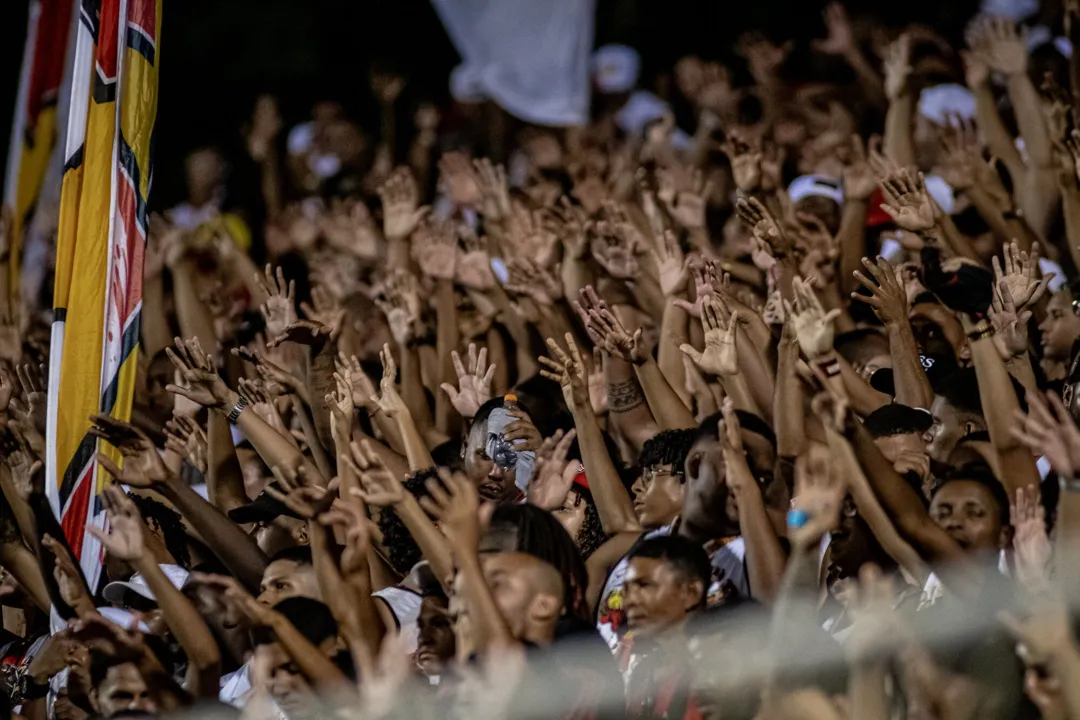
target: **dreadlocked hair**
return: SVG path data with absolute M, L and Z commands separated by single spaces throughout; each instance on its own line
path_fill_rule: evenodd
M 133 494 L 129 496 L 137 507 L 146 525 L 152 529 L 156 526 L 161 531 L 166 548 L 177 564 L 185 568 L 190 567 L 190 555 L 186 533 L 180 515 L 164 504 L 148 497 Z
M 591 615 L 585 595 L 588 582 L 585 564 L 577 545 L 553 514 L 532 505 L 501 504 L 494 509 L 488 532 L 499 528 L 510 530 L 516 539 L 515 551 L 531 555 L 555 567 L 562 577 L 566 593 L 564 614 L 588 622 Z
M 661 431 L 645 442 L 637 464 L 642 468 L 671 464 L 680 473 L 696 434 L 696 429 L 675 429 Z
M 403 522 L 391 508 L 384 508 L 380 512 L 376 523 L 384 537 L 383 543 L 388 555 L 387 559 L 392 568 L 400 575 L 407 575 L 422 558 L 422 553 Z M 412 473 L 403 483 L 404 489 L 418 499 L 428 496 L 426 482 L 434 477 L 438 481 L 437 468 L 433 467 Z

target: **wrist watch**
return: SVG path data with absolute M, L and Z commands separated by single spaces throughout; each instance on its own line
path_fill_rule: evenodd
M 249 402 L 244 396 L 238 394 L 238 399 L 235 405 L 226 417 L 227 421 L 230 425 L 235 425 L 242 411 L 248 406 Z
M 37 700 L 46 696 L 50 689 L 49 682 L 37 683 L 28 671 L 20 675 L 16 687 L 16 695 L 24 702 Z

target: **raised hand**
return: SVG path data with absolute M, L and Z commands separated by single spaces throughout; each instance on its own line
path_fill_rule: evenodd
M 330 336 L 335 337 L 339 336 L 345 317 L 345 310 L 335 296 L 326 286 L 317 285 L 311 289 L 312 303 L 301 303 L 300 308 L 307 320 L 330 328 Z
M 329 212 L 318 219 L 319 227 L 323 235 L 334 248 L 366 260 L 372 260 L 379 257 L 381 242 L 377 228 L 369 210 L 363 201 L 355 199 L 339 200 L 335 199 L 331 204 Z
M 334 496 L 324 487 L 308 482 L 305 466 L 301 465 L 294 469 L 278 465 L 271 469 L 278 487 L 267 485 L 263 491 L 283 504 L 303 519 L 313 519 L 329 508 Z
M 101 495 L 102 501 L 109 520 L 109 533 L 88 523 L 86 530 L 97 539 L 111 556 L 117 559 L 129 562 L 133 562 L 141 558 L 146 551 L 144 540 L 144 527 L 142 518 L 135 504 L 118 484 L 113 484 L 106 487 Z
M 102 468 L 118 480 L 132 487 L 149 488 L 167 483 L 171 478 L 171 474 L 166 467 L 153 443 L 146 434 L 132 424 L 100 414 L 90 418 L 93 423 L 88 433 L 109 443 L 118 449 L 124 458 L 123 470 L 119 469 L 111 460 L 101 454 L 97 454 L 97 461 Z
M 665 297 L 670 298 L 680 295 L 685 291 L 689 277 L 689 271 L 690 265 L 689 258 L 685 258 L 673 232 L 665 231 L 657 239 L 653 254 L 659 273 L 659 281 L 661 289 Z
M 935 222 L 933 206 L 921 172 L 914 176 L 907 168 L 900 168 L 882 178 L 881 183 L 884 201 L 880 206 L 883 211 L 887 213 L 900 228 L 915 233 L 923 232 L 932 228 Z
M 737 198 L 736 205 L 736 212 L 739 218 L 751 231 L 756 239 L 767 246 L 772 257 L 779 260 L 789 256 L 792 250 L 792 245 L 790 240 L 765 206 L 757 198 Z
M 13 364 L 18 363 L 22 355 L 23 345 L 19 310 L 16 304 L 10 303 L 5 298 L 0 300 L 0 359 Z
M 552 511 L 562 507 L 574 478 L 566 479 L 567 454 L 572 443 L 576 436 L 576 430 L 572 429 L 566 433 L 559 429 L 552 437 L 546 438 L 536 452 L 534 474 L 528 485 L 527 498 L 529 503 L 546 510 Z
M 908 83 L 912 70 L 910 59 L 911 47 L 911 37 L 905 33 L 886 48 L 884 60 L 884 86 L 886 97 L 890 102 L 894 102 L 908 90 Z
M 463 475 L 451 473 L 440 467 L 438 479 L 434 478 L 429 479 L 426 484 L 428 495 L 419 499 L 421 506 L 437 523 L 456 555 L 475 553 L 480 539 L 479 498 L 476 485 Z
M 701 171 L 697 169 L 678 171 L 661 169 L 656 172 L 660 185 L 671 184 L 674 189 L 673 197 L 668 201 L 668 193 L 663 193 L 660 197 L 674 220 L 687 230 L 697 230 L 705 227 L 705 213 L 706 201 L 712 189 L 711 183 L 706 181 Z
M 403 484 L 383 463 L 368 441 L 364 440 L 360 443 L 350 443 L 351 459 L 342 457 L 351 466 L 360 484 L 360 489 L 354 488 L 351 492 L 369 506 L 383 508 L 391 507 L 405 500 L 406 491 Z
M 1040 300 L 1047 290 L 1049 281 L 1053 278 L 1053 274 L 1040 278 L 1039 261 L 1040 256 L 1038 243 L 1033 244 L 1030 254 L 1021 250 L 1017 242 L 1013 241 L 1005 245 L 1003 251 L 1004 273 L 996 255 L 991 259 L 995 277 L 995 284 L 1000 286 L 1003 282 L 1007 287 L 1010 296 L 1018 309 L 1023 309 L 1032 306 Z
M 430 209 L 426 207 L 419 207 L 419 192 L 414 178 L 407 168 L 401 167 L 395 169 L 378 191 L 383 207 L 383 233 L 388 240 L 402 240 L 411 235 L 420 221 Z
M 1017 488 L 1015 500 L 1010 506 L 1011 521 L 1014 531 L 1013 542 L 1017 579 L 1022 586 L 1030 590 L 1041 589 L 1049 580 L 1052 551 L 1046 528 L 1045 513 L 1038 486 L 1033 484 L 1025 488 Z
M 571 334 L 567 333 L 565 337 L 569 352 L 564 352 L 552 338 L 546 339 L 547 346 L 554 359 L 542 356 L 538 359 L 542 367 L 540 371 L 541 376 L 560 384 L 567 406 L 572 410 L 583 410 L 591 407 L 588 389 L 588 381 L 584 362 Z
M 22 391 L 22 396 L 25 403 L 24 407 L 16 406 L 16 410 L 26 415 L 26 420 L 40 433 L 44 433 L 46 429 L 47 417 L 47 370 L 43 364 L 35 369 L 33 365 L 28 364 L 16 365 L 17 374 Z
M 837 527 L 840 519 L 840 511 L 846 487 L 832 472 L 826 456 L 811 452 L 800 456 L 796 463 L 796 475 L 795 494 L 792 500 L 792 508 L 787 514 L 788 537 L 792 544 L 806 551 L 816 546 L 824 535 Z
M 354 407 L 361 407 L 370 413 L 378 409 L 373 399 L 378 395 L 374 384 L 362 368 L 359 359 L 354 355 L 346 357 L 343 352 L 339 352 L 338 358 L 335 364 L 337 373 L 347 377 L 349 385 L 352 389 L 352 400 Z
M 721 149 L 727 157 L 732 169 L 733 178 L 738 189 L 746 194 L 753 193 L 762 185 L 762 165 L 763 157 L 759 141 L 753 145 L 736 130 L 732 129 L 728 132 Z
M 217 373 L 214 361 L 208 353 L 204 352 L 197 337 L 186 340 L 176 337 L 174 341 L 175 348 L 166 348 L 167 355 L 180 374 L 180 379 L 183 385 L 169 384 L 166 389 L 170 392 L 180 395 L 204 407 L 219 410 L 225 408 L 232 398 L 233 394 Z
M 459 151 L 453 151 L 443 154 L 438 163 L 441 189 L 445 192 L 455 204 L 461 206 L 476 207 L 481 203 L 482 197 L 477 177 L 467 155 Z
M 272 337 L 276 336 L 283 332 L 286 327 L 297 320 L 295 301 L 295 280 L 286 282 L 282 268 L 278 267 L 275 272 L 271 265 L 267 264 L 265 268 L 265 275 L 255 274 L 255 281 L 267 299 L 260 308 L 265 321 L 267 334 Z
M 378 533 L 377 528 L 356 503 L 335 500 L 330 509 L 318 517 L 318 521 L 324 526 L 338 529 L 344 542 L 340 560 L 340 566 L 343 577 L 347 577 L 365 572 L 368 567 L 368 552 L 371 547 L 372 537 Z
M 837 56 L 846 56 L 856 51 L 853 29 L 844 7 L 840 2 L 831 2 L 825 9 L 822 14 L 828 35 L 825 39 L 815 40 L 811 43 L 814 49 L 825 54 Z
M 854 271 L 854 275 L 863 287 L 871 292 L 869 296 L 854 292 L 850 295 L 854 300 L 864 303 L 872 307 L 878 317 L 886 326 L 907 321 L 910 308 L 905 288 L 899 279 L 896 269 L 883 257 L 879 257 L 875 263 L 864 257 L 861 262 L 873 278 L 873 282 L 859 271 Z
M 597 223 L 596 228 L 598 235 L 592 242 L 590 247 L 594 258 L 606 272 L 614 278 L 624 280 L 635 279 L 641 274 L 641 267 L 638 258 L 645 250 L 646 246 L 640 233 L 630 220 L 625 210 L 616 203 L 605 203 L 604 208 L 605 219 Z
M 507 238 L 517 259 L 525 260 L 546 268 L 554 262 L 559 241 L 557 236 L 551 231 L 542 211 L 531 211 L 522 205 L 516 203 L 507 228 Z
M 522 258 L 510 260 L 507 264 L 509 278 L 504 287 L 508 292 L 529 297 L 541 308 L 551 308 L 557 300 L 562 297 L 563 289 L 561 281 L 557 274 L 558 268 L 548 269 L 531 260 Z
M 451 220 L 438 222 L 428 219 L 417 228 L 412 241 L 412 257 L 424 275 L 431 278 L 449 280 L 454 278 L 458 252 L 456 228 Z
M 980 17 L 973 21 L 967 33 L 970 49 L 979 59 L 991 69 L 1006 75 L 1018 75 L 1026 72 L 1028 63 L 1026 31 L 1018 32 L 1017 27 L 1011 19 L 986 15 Z
M 481 199 L 480 208 L 481 213 L 487 221 L 497 223 L 507 220 L 512 213 L 507 179 L 504 166 L 500 164 L 494 166 L 488 158 L 482 158 L 473 162 L 475 171 L 474 180 L 478 187 Z
M 10 402 L 15 395 L 16 391 L 15 379 L 11 376 L 10 372 L 5 365 L 0 364 L 0 414 L 6 412 Z
M 166 423 L 165 432 L 165 448 L 186 459 L 203 474 L 207 474 L 208 466 L 207 455 L 208 439 L 200 424 L 191 417 L 183 414 L 176 414 Z
M 808 358 L 815 359 L 833 350 L 834 329 L 833 321 L 840 313 L 839 308 L 826 312 L 810 285 L 797 277 L 793 282 L 793 303 L 785 301 L 785 310 L 794 327 L 799 344 Z
M 988 311 L 988 316 L 995 332 L 993 339 L 996 347 L 1004 360 L 1026 356 L 1029 346 L 1028 325 L 1033 313 L 1029 310 L 1018 310 L 1007 283 L 1003 279 L 995 285 L 991 305 Z
M 469 235 L 462 238 L 464 249 L 458 255 L 456 267 L 456 279 L 459 284 L 481 291 L 486 291 L 492 289 L 497 281 L 491 268 L 491 260 L 486 243 L 483 239 L 473 235 Z
M 981 148 L 977 130 L 973 122 L 959 117 L 952 117 L 942 133 L 941 142 L 941 151 L 938 162 L 942 178 L 956 191 L 967 189 L 976 184 L 980 176 L 979 167 L 982 163 Z
M 564 248 L 564 258 L 568 257 L 575 260 L 583 260 L 589 251 L 588 233 L 593 226 L 585 209 L 572 203 L 568 197 L 562 196 L 556 206 L 545 209 L 545 224 L 548 231 L 560 239 Z
M 354 409 L 354 390 L 352 386 L 351 373 L 346 370 L 345 372 L 335 371 L 333 375 L 335 382 L 335 390 L 324 395 L 324 401 L 331 414 L 331 432 L 336 441 L 338 438 L 347 443 L 351 437 Z
M 636 365 L 643 363 L 649 358 L 642 338 L 643 332 L 641 328 L 636 329 L 632 335 L 613 312 L 605 307 L 589 311 L 587 327 L 588 332 L 601 339 L 600 345 L 608 354 Z
M 1080 470 L 1080 432 L 1058 395 L 1048 391 L 1045 398 L 1041 394 L 1029 392 L 1027 396 L 1029 412 L 1015 411 L 1015 424 L 1010 429 L 1013 436 L 1036 454 L 1046 457 L 1060 477 L 1075 478 Z
M 326 343 L 336 340 L 341 328 L 340 322 L 336 327 L 328 326 L 316 321 L 308 320 L 297 320 L 286 326 L 282 332 L 268 341 L 267 346 L 273 348 L 288 342 L 319 349 Z M 339 316 L 344 319 L 344 312 Z
M 872 195 L 878 184 L 878 179 L 868 161 L 865 147 L 861 139 L 857 134 L 852 134 L 850 142 L 850 150 L 847 154 L 842 172 L 844 194 L 845 200 L 865 201 Z
M 383 372 L 380 382 L 380 395 L 373 399 L 378 408 L 388 416 L 392 418 L 399 414 L 408 413 L 408 410 L 396 387 L 397 366 L 388 343 L 380 350 L 380 358 L 383 368 Z
M 381 286 L 380 292 L 374 299 L 376 305 L 385 315 L 394 340 L 400 347 L 404 347 L 415 335 L 419 329 L 421 306 L 418 283 L 414 275 L 402 270 L 388 274 Z
M 738 323 L 738 312 L 732 313 L 728 322 L 723 319 L 723 312 L 718 302 L 711 296 L 706 296 L 702 306 L 701 319 L 704 336 L 705 348 L 703 353 L 688 344 L 682 344 L 679 349 L 689 357 L 703 373 L 713 376 L 727 376 L 736 374 L 738 370 L 736 335 Z
M 42 539 L 42 546 L 55 556 L 55 564 L 53 573 L 62 599 L 70 606 L 74 608 L 81 598 L 86 596 L 87 590 L 81 580 L 82 576 L 66 546 L 50 535 L 46 533 Z
M 725 397 L 721 407 L 722 419 L 718 428 L 725 464 L 727 468 L 726 481 L 730 489 L 737 497 L 748 491 L 753 491 L 756 487 L 756 482 L 747 464 L 741 433 L 741 426 L 732 401 L 730 397 Z
M 443 383 L 440 387 L 449 397 L 454 408 L 463 418 L 471 419 L 483 403 L 491 399 L 491 386 L 496 366 L 487 364 L 487 348 L 481 348 L 478 353 L 475 344 L 470 342 L 467 357 L 469 365 L 465 365 L 456 350 L 451 353 L 454 368 L 458 378 L 458 389 L 448 383 Z

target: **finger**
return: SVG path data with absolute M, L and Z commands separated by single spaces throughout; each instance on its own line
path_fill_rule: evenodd
M 451 352 L 451 357 L 454 369 L 460 382 L 466 377 L 466 369 L 457 350 Z
M 702 353 L 691 345 L 687 344 L 682 344 L 679 349 L 682 353 L 690 358 L 696 365 L 700 366 L 703 357 Z

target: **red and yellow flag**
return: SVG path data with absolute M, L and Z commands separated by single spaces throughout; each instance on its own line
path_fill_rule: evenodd
M 48 494 L 74 553 L 79 557 L 90 587 L 95 589 L 100 575 L 101 547 L 85 530 L 88 524 L 104 525 L 99 494 L 104 483 L 92 458 L 99 450 L 118 459 L 115 450 L 88 434 L 91 414 L 104 413 L 125 421 L 130 418 L 140 327 L 143 263 L 147 229 L 146 201 L 150 189 L 152 136 L 157 112 L 158 52 L 162 0 L 83 0 L 76 50 L 58 234 L 49 384 L 49 406 L 46 473 Z

